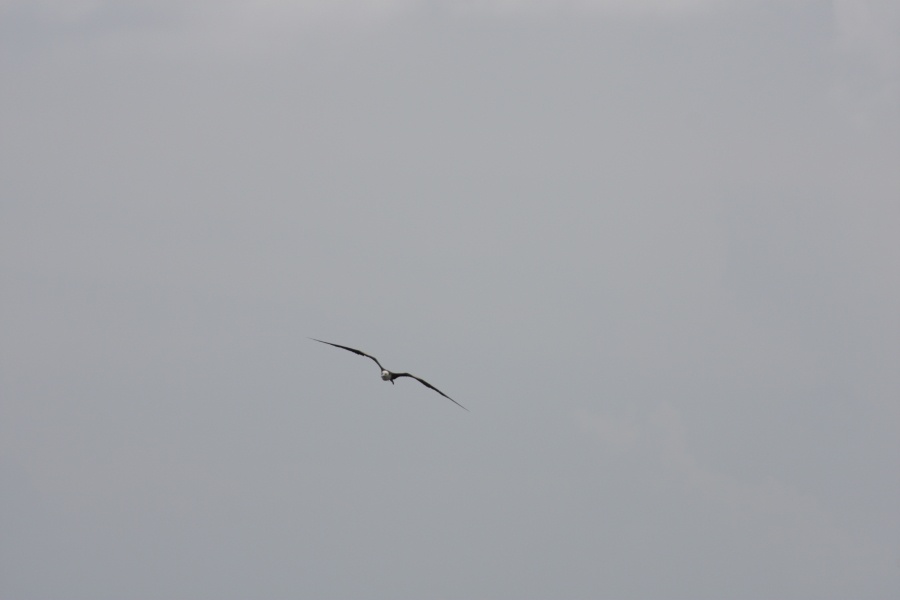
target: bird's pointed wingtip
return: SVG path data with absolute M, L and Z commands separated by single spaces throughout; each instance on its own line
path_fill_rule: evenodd
M 440 391 L 436 390 L 436 391 L 449 400 L 461 408 L 462 408 L 468 412 L 471 412 L 467 408 L 452 398 Z

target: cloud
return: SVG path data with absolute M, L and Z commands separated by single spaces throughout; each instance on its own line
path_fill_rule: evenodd
M 594 14 L 648 14 L 669 15 L 699 12 L 723 4 L 722 0 L 544 0 L 490 0 L 484 1 L 474 0 L 455 4 L 456 9 L 468 12 L 506 14 L 583 13 Z
M 1 0 L 0 5 L 0 17 L 14 13 L 28 10 L 38 17 L 50 20 L 63 21 L 71 21 L 80 19 L 92 14 L 101 9 L 104 5 L 110 3 L 103 0 L 73 0 L 69 1 L 51 0 Z
M 252 30 L 266 30 L 320 25 L 324 22 L 361 23 L 375 25 L 400 16 L 417 12 L 474 15 L 620 14 L 633 15 L 663 15 L 692 14 L 728 4 L 721 0 L 463 0 L 445 5 L 436 5 L 428 0 L 261 0 L 257 2 L 245 2 L 237 0 L 185 0 L 180 2 L 169 0 L 150 1 L 141 0 L 0 0 L 0 16 L 25 14 L 42 22 L 71 25 L 96 25 L 97 21 L 109 22 L 108 15 L 126 13 L 164 13 L 174 20 L 181 19 L 194 25 L 221 27 L 238 26 Z
M 229 46 L 251 49 L 279 44 L 298 35 L 328 28 L 376 27 L 408 15 L 423 14 L 507 17 L 552 15 L 619 16 L 642 18 L 691 18 L 717 11 L 735 11 L 734 5 L 723 0 L 466 0 L 440 5 L 427 0 L 261 0 L 257 2 L 228 0 L 0 0 L 0 18 L 7 28 L 17 28 L 24 17 L 32 26 L 36 23 L 56 34 L 61 31 L 94 38 L 126 32 L 133 37 L 142 29 L 150 31 L 158 43 L 169 44 L 174 39 L 157 37 L 160 23 L 198 45 L 210 44 L 213 49 L 228 50 Z M 892 0 L 834 0 L 835 42 L 843 55 L 862 63 L 882 80 L 896 80 L 900 62 L 900 5 Z
M 835 0 L 833 6 L 836 44 L 839 54 L 839 76 L 836 93 L 842 102 L 851 106 L 856 112 L 856 119 L 860 124 L 867 125 L 876 117 L 891 114 L 897 118 L 900 104 L 900 4 L 892 0 Z
M 428 0 L 262 0 L 251 3 L 234 0 L 187 0 L 183 2 L 160 1 L 151 3 L 143 0 L 0 0 L 0 9 L 7 11 L 17 10 L 28 7 L 50 18 L 67 19 L 113 8 L 132 7 L 151 4 L 156 6 L 187 7 L 192 11 L 202 11 L 212 14 L 218 11 L 276 15 L 288 15 L 313 17 L 331 14 L 358 15 L 369 15 L 398 12 L 404 10 L 426 9 L 433 8 Z M 444 10 L 455 10 L 461 8 L 468 10 L 479 8 L 488 11 L 509 12 L 557 11 L 652 12 L 669 13 L 691 11 L 723 4 L 723 0 L 486 0 L 472 1 L 455 2 Z
M 876 71 L 887 77 L 895 76 L 900 68 L 900 4 L 891 0 L 834 0 L 834 18 L 838 45 L 843 51 L 861 57 Z
M 797 490 L 789 483 L 770 477 L 754 482 L 717 469 L 705 463 L 691 447 L 690 437 L 682 413 L 670 402 L 662 402 L 642 417 L 622 418 L 606 414 L 582 412 L 575 415 L 577 426 L 598 442 L 607 456 L 620 463 L 630 465 L 629 472 L 654 472 L 658 478 L 672 480 L 673 502 L 687 501 L 708 511 L 710 522 L 728 523 L 734 534 L 745 536 L 744 542 L 734 542 L 739 545 L 755 540 L 771 559 L 781 564 L 791 564 L 801 572 L 821 574 L 824 589 L 839 589 L 850 581 L 863 582 L 879 574 L 890 573 L 894 567 L 893 552 L 858 532 L 831 512 L 815 497 Z
M 638 440 L 639 431 L 634 422 L 627 419 L 612 416 L 612 415 L 582 411 L 576 416 L 580 426 L 613 453 L 621 453 L 633 449 Z

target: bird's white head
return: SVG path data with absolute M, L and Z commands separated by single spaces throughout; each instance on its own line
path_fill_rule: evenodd
M 381 374 L 381 378 L 385 381 L 389 381 L 391 377 L 389 371 L 385 370 L 382 370 Z

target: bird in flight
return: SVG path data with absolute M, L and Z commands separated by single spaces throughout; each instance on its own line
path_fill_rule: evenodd
M 444 397 L 450 400 L 465 410 L 469 411 L 463 406 L 426 381 L 416 376 L 406 372 L 392 372 L 384 368 L 378 360 L 378 359 L 371 355 L 356 349 L 313 338 L 309 338 L 315 341 L 337 347 L 371 359 L 378 365 L 381 370 L 381 378 L 385 381 L 390 381 L 393 385 L 395 379 L 402 377 L 409 377 L 418 381 L 422 384 L 438 393 Z

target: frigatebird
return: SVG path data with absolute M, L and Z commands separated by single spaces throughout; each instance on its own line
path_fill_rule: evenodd
M 391 372 L 383 367 L 377 358 L 360 350 L 314 338 L 308 338 L 318 342 L 340 348 L 371 359 L 378 365 L 381 370 L 381 378 L 385 381 L 390 381 L 393 385 L 395 379 L 402 377 L 409 377 L 418 381 L 422 384 L 438 393 L 444 397 L 450 400 L 468 412 L 466 408 L 450 397 L 423 379 L 406 372 Z

